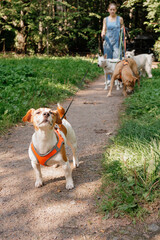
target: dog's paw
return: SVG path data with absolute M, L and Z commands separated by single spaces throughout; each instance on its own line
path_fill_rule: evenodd
M 126 92 L 123 92 L 123 96 L 126 97 L 128 96 Z
M 111 97 L 111 95 L 112 94 L 108 93 L 107 97 Z
M 74 168 L 78 168 L 79 166 L 79 162 L 75 163 L 73 163 L 73 166 Z
M 73 164 L 74 168 L 79 167 L 79 163 L 78 159 L 74 160 L 76 159 L 73 159 Z
M 70 180 L 66 182 L 66 189 L 69 190 L 73 189 L 74 187 L 73 180 Z
M 35 185 L 36 188 L 42 187 L 43 186 L 43 182 L 40 178 L 39 180 L 36 180 Z
M 106 83 L 104 90 L 107 90 L 108 86 L 107 88 L 107 84 Z

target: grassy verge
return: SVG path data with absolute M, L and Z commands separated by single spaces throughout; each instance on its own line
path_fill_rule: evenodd
M 78 57 L 62 57 L 64 58 L 56 57 L 51 58 L 43 57 L 39 58 L 35 57 L 31 58 L 23 57 L 25 58 L 0 58 L 0 104 L 0 134 L 6 129 L 19 121 L 29 108 L 37 108 L 41 106 L 46 106 L 50 103 L 56 103 L 63 100 L 69 96 L 73 95 L 78 89 L 79 84 L 81 81 L 87 69 L 89 69 L 87 76 L 85 80 L 92 80 L 100 74 L 102 73 L 102 70 L 97 67 L 96 61 L 91 64 L 91 59 L 87 59 Z
M 132 96 L 127 98 L 124 104 L 126 105 L 126 110 L 122 117 L 120 128 L 116 137 L 112 139 L 112 143 L 105 153 L 103 161 L 104 172 L 103 177 L 103 182 L 101 192 L 102 196 L 98 203 L 101 210 L 105 213 L 105 217 L 107 218 L 111 215 L 115 217 L 126 215 L 128 215 L 134 218 L 143 218 L 148 213 L 150 213 L 154 203 L 156 209 L 156 204 L 160 195 L 160 68 L 153 70 L 153 79 L 143 78 L 141 82 L 141 88 L 135 92 Z

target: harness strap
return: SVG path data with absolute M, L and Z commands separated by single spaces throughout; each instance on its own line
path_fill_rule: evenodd
M 123 27 L 124 37 L 124 58 L 126 54 L 126 32 L 125 27 Z
M 58 139 L 56 145 L 54 146 L 53 147 L 48 153 L 44 154 L 40 154 L 34 146 L 32 141 L 31 146 L 32 151 L 36 158 L 39 163 L 40 164 L 44 166 L 48 166 L 47 164 L 48 160 L 49 160 L 59 152 L 60 152 L 61 149 L 64 143 L 64 140 L 59 131 L 60 130 L 54 129 L 56 135 Z

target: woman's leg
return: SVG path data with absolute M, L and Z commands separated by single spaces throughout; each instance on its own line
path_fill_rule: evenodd
M 113 57 L 113 50 L 111 44 L 110 44 L 105 40 L 103 43 L 104 56 L 106 53 L 107 55 L 107 59 L 112 59 Z M 107 78 L 110 83 L 111 78 L 112 77 L 108 74 Z

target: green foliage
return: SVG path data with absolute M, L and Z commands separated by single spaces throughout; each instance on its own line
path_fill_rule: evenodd
M 81 1 L 75 0 L 58 1 L 46 0 L 34 0 L 30 1 L 16 0 L 12 1 L 6 0 L 8 1 L 0 1 L 0 41 L 4 42 L 0 50 L 4 49 L 6 43 L 6 50 L 15 50 L 19 53 L 25 53 L 30 54 L 39 53 L 43 53 L 59 55 L 78 52 L 97 52 L 101 42 L 100 34 L 102 27 L 103 18 L 108 15 L 107 8 L 110 1 L 100 0 Z M 132 1 L 130 0 L 126 1 L 122 0 L 117 2 L 118 3 L 117 14 L 123 17 L 125 25 L 131 32 L 131 37 L 135 35 L 134 29 L 140 29 L 143 31 L 158 32 L 159 6 L 158 0 L 141 1 L 137 0 Z M 128 9 L 125 8 L 134 9 L 133 14 L 133 18 L 130 20 Z M 138 13 L 139 21 L 137 21 L 136 8 L 140 12 Z M 6 36 L 9 31 L 10 33 L 10 37 Z M 143 24 L 145 21 L 146 25 Z
M 159 32 L 160 30 L 159 24 L 160 18 L 160 4 L 159 0 L 128 0 L 123 2 L 123 7 L 127 8 L 132 9 L 132 10 L 137 8 L 137 5 L 141 8 L 144 15 L 146 15 L 146 21 L 144 22 L 149 28 L 154 29 L 155 32 Z M 148 14 L 145 14 L 146 13 Z
M 57 58 L 59 57 L 49 58 L 38 58 L 34 58 L 10 59 L 6 59 L 0 58 L 0 103 L 0 132 L 4 130 L 7 127 L 21 120 L 22 116 L 26 113 L 28 109 L 32 108 L 36 108 L 47 105 L 52 102 L 56 103 L 60 101 L 73 94 L 77 90 L 80 85 L 82 79 L 87 69 L 89 69 L 86 80 L 90 80 L 94 79 L 97 75 L 101 73 L 101 69 L 95 67 L 97 63 L 92 63 L 88 60 L 84 58 L 76 57 L 75 58 L 69 57 Z
M 149 20 L 144 23 L 144 24 L 148 24 L 147 25 L 155 30 L 155 32 L 160 32 L 160 24 L 159 26 L 160 20 L 160 4 L 159 0 L 147 0 L 149 1 L 144 1 L 143 6 L 147 8 L 147 12 L 148 12 L 147 16 L 147 20 Z
M 130 35 L 131 39 L 134 39 L 137 35 L 141 35 L 143 32 L 144 31 L 140 28 L 134 28 L 134 29 L 130 31 Z
M 159 62 L 160 60 L 160 36 L 157 41 L 155 43 L 154 47 L 154 51 Z
M 0 1 L 0 26 L 3 31 L 10 30 L 16 31 L 15 46 L 17 51 L 29 53 L 42 53 L 46 52 L 48 53 L 65 54 L 71 51 L 73 52 L 83 48 L 83 51 L 87 51 L 87 43 L 94 38 L 97 39 L 93 50 L 97 49 L 98 41 L 98 34 L 101 27 L 99 23 L 100 16 L 99 12 L 101 8 L 100 4 L 95 4 L 95 0 L 87 2 L 75 1 L 48 1 L 44 0 L 40 1 L 29 1 L 17 0 L 15 1 Z
M 159 171 L 160 173 L 160 92 L 160 81 L 159 77 L 160 73 L 160 69 L 155 69 L 153 72 L 153 79 L 143 79 L 141 82 L 141 88 L 138 90 L 130 97 L 125 100 L 126 110 L 122 118 L 122 123 L 117 135 L 113 140 L 113 144 L 108 148 L 104 156 L 103 162 L 104 172 L 102 191 L 102 199 L 99 204 L 101 210 L 107 214 L 112 213 L 115 217 L 124 215 L 125 214 L 135 217 L 142 218 L 149 213 L 147 206 L 159 198 L 160 178 Z

